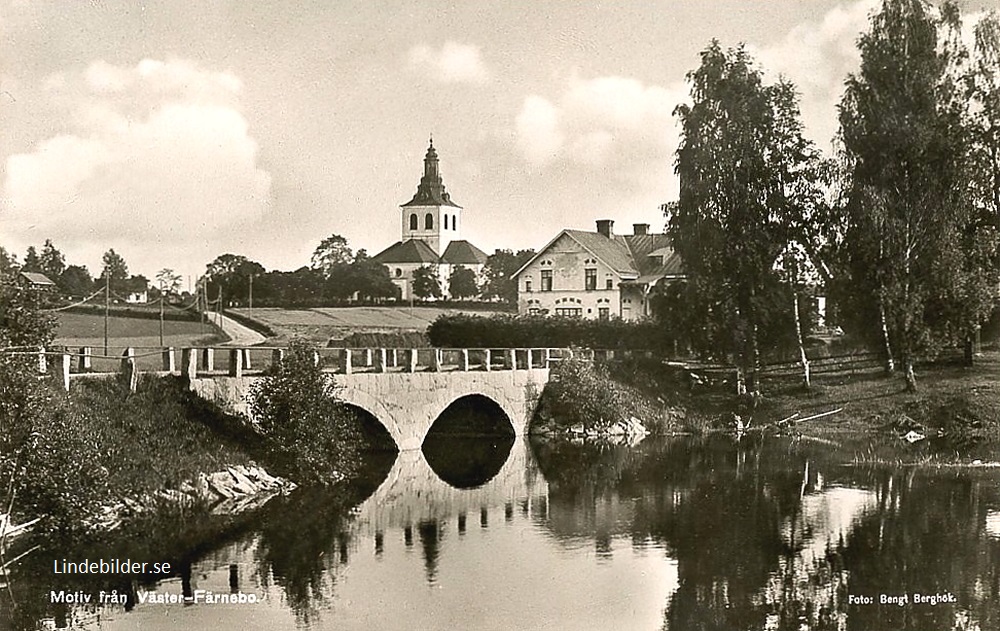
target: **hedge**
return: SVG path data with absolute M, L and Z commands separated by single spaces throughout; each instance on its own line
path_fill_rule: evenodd
M 488 317 L 460 314 L 439 316 L 427 329 L 432 346 L 441 347 L 491 348 L 558 347 L 584 347 L 598 349 L 652 350 L 671 354 L 674 342 L 663 325 L 654 321 L 628 322 L 618 319 L 601 320 L 560 317 L 498 314 Z

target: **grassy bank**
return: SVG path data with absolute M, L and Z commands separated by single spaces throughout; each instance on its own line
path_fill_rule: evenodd
M 958 450 L 980 444 L 1000 441 L 1000 351 L 990 351 L 979 357 L 972 368 L 946 361 L 922 364 L 918 371 L 919 392 L 907 393 L 901 376 L 883 376 L 880 371 L 828 373 L 814 377 L 812 388 L 804 389 L 796 376 L 768 378 L 763 385 L 764 396 L 756 400 L 735 397 L 731 383 L 693 383 L 689 371 L 648 359 L 634 359 L 590 368 L 571 362 L 556 369 L 554 382 L 543 395 L 540 423 L 565 427 L 577 424 L 600 425 L 615 417 L 634 415 L 647 422 L 653 432 L 688 432 L 733 431 L 738 421 L 752 430 L 790 431 L 820 437 L 841 433 L 876 432 L 900 435 L 912 429 Z M 802 422 L 796 421 L 835 410 L 841 411 Z M 779 420 L 794 418 L 778 427 Z

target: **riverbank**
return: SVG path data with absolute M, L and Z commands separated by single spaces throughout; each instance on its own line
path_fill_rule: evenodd
M 574 435 L 573 427 L 583 427 L 581 419 L 588 418 L 599 426 L 636 416 L 655 434 L 760 431 L 793 433 L 822 438 L 837 434 L 880 432 L 901 437 L 913 430 L 912 439 L 936 438 L 957 449 L 1000 440 L 1000 352 L 992 350 L 980 356 L 972 367 L 946 362 L 922 364 L 918 371 L 918 393 L 908 393 L 900 375 L 885 376 L 880 371 L 831 373 L 815 377 L 808 390 L 794 377 L 764 379 L 763 396 L 756 400 L 736 397 L 729 383 L 706 383 L 692 379 L 689 370 L 647 359 L 634 359 L 592 369 L 570 363 L 556 370 L 559 376 L 543 396 L 541 410 L 533 426 L 537 433 Z

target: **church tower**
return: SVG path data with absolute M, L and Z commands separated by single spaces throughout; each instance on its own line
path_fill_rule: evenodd
M 401 206 L 401 241 L 416 239 L 424 241 L 438 256 L 442 255 L 450 242 L 460 240 L 462 220 L 461 215 L 462 208 L 451 200 L 445 189 L 439 170 L 439 160 L 431 138 L 424 160 L 424 172 L 413 198 Z

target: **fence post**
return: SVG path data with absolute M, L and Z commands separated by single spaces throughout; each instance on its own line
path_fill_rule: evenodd
M 373 363 L 373 357 L 371 348 L 367 348 L 363 350 L 364 354 L 364 365 L 367 367 L 372 367 Z
M 387 352 L 385 348 L 375 349 L 375 372 L 380 373 L 387 372 L 386 359 L 387 361 Z
M 432 366 L 431 368 L 433 372 L 442 372 L 442 364 L 443 354 L 442 349 L 438 348 L 432 349 L 433 353 Z
M 487 372 L 491 371 L 492 367 L 492 349 L 484 349 L 484 368 Z
M 249 370 L 251 367 L 250 348 L 242 348 L 241 352 L 243 356 L 242 359 L 242 365 L 244 370 Z
M 398 349 L 394 348 L 391 351 L 391 367 L 398 367 L 399 363 L 398 358 Z
M 70 376 L 72 360 L 72 356 L 68 353 L 64 353 L 62 356 L 62 375 L 64 388 L 68 392 L 70 389 Z
M 516 370 L 517 365 L 516 358 L 516 353 L 515 349 L 504 349 L 504 368 L 508 370 Z
M 533 367 L 533 349 L 529 347 L 526 351 L 526 368 L 530 371 Z
M 183 348 L 181 355 L 181 367 L 182 375 L 187 377 L 194 380 L 197 376 L 197 349 L 189 348 Z
M 417 372 L 418 368 L 418 350 L 415 348 L 407 349 L 407 362 L 406 371 L 412 373 Z
M 78 370 L 81 372 L 89 372 L 92 367 L 92 349 L 89 347 L 81 347 L 79 351 L 78 360 Z
M 214 348 L 203 348 L 202 351 L 202 367 L 205 372 L 210 372 L 214 371 Z
M 348 375 L 352 374 L 353 370 L 352 361 L 352 350 L 350 349 L 346 348 L 341 350 L 341 361 L 343 369 L 343 373 Z
M 138 375 L 135 359 L 135 350 L 131 347 L 127 347 L 123 353 L 123 358 L 121 362 L 121 371 L 128 386 L 130 392 L 135 392 L 137 387 Z
M 281 364 L 283 360 L 284 356 L 284 349 L 280 348 L 276 348 L 272 350 L 272 355 L 271 364 L 272 368 L 277 369 Z
M 460 349 L 459 370 L 465 372 L 469 372 L 469 353 L 468 349 Z
M 318 350 L 314 350 L 312 351 L 313 357 L 313 361 L 315 366 L 320 366 L 321 364 L 321 356 L 319 351 Z
M 544 364 L 543 367 L 548 370 L 551 366 L 551 348 L 544 348 L 543 360 Z
M 173 347 L 169 347 L 164 349 L 162 354 L 163 370 L 172 373 L 176 371 L 175 351 Z
M 242 377 L 243 369 L 243 353 L 241 349 L 230 349 L 229 354 L 229 368 L 228 372 L 229 376 L 238 378 Z

